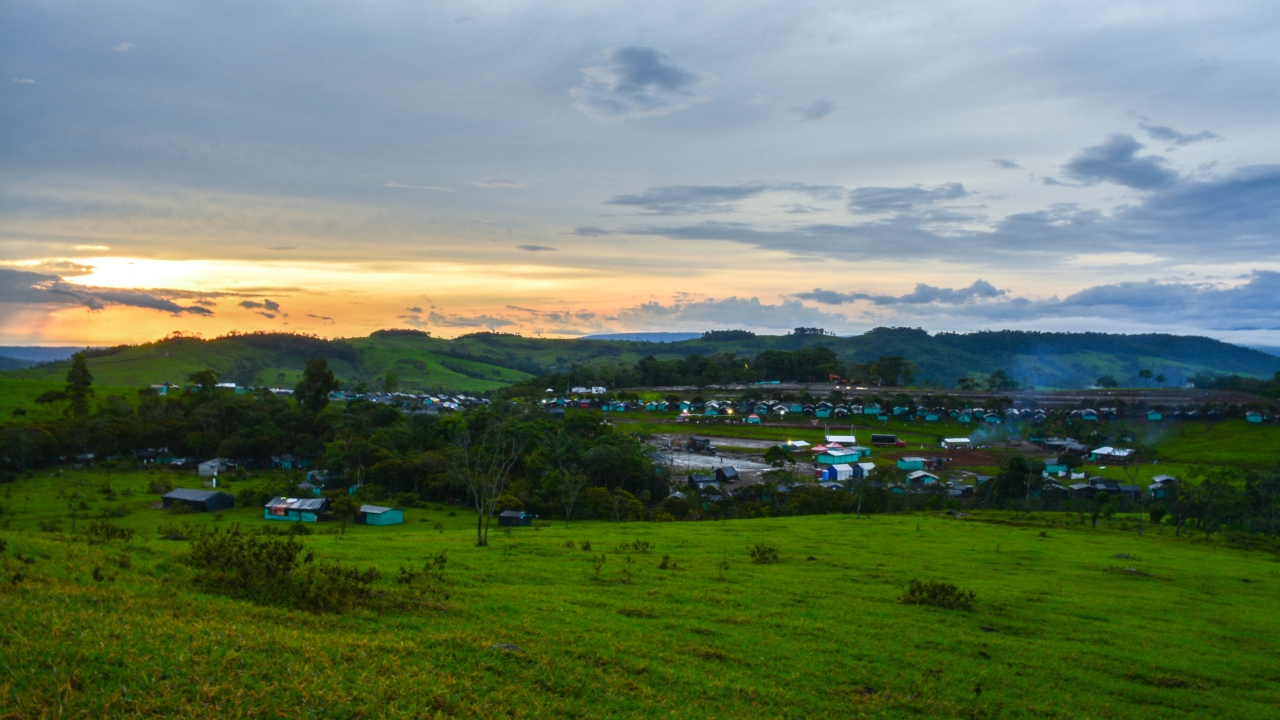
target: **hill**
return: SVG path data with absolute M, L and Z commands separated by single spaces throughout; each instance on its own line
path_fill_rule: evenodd
M 137 387 L 162 382 L 184 383 L 188 374 L 208 367 L 220 372 L 223 380 L 239 384 L 292 387 L 309 357 L 325 357 L 344 383 L 372 383 L 392 372 L 406 389 L 482 393 L 548 373 L 564 373 L 572 381 L 578 369 L 606 366 L 631 366 L 648 355 L 667 360 L 693 355 L 733 354 L 750 359 L 765 351 L 828 347 L 844 362 L 866 363 L 887 355 L 903 356 L 920 367 L 916 382 L 952 387 L 958 378 L 1003 369 L 1023 384 L 1043 388 L 1086 388 L 1101 375 L 1112 375 L 1125 385 L 1135 382 L 1138 371 L 1145 368 L 1165 376 L 1168 384 L 1180 385 L 1195 374 L 1234 374 L 1270 379 L 1280 368 L 1280 357 L 1208 338 L 1156 334 L 1046 333 L 1011 331 L 931 335 L 920 329 L 879 328 L 853 338 L 814 334 L 769 336 L 730 332 L 674 342 L 623 340 L 526 338 L 498 333 L 478 333 L 451 340 L 431 337 L 418 331 L 380 331 L 368 337 L 331 340 L 281 334 L 236 335 L 209 340 L 178 336 L 137 346 L 91 350 L 90 368 L 100 384 Z M 65 361 L 4 372 L 7 377 L 59 381 L 66 373 Z

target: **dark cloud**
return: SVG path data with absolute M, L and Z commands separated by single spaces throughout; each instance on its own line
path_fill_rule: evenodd
M 207 308 L 198 305 L 183 306 L 173 302 L 172 297 L 194 297 L 192 293 L 182 291 L 103 288 L 79 285 L 63 282 L 59 276 L 0 268 L 0 302 L 7 302 L 42 305 L 77 305 L 96 311 L 115 305 L 157 310 L 177 315 L 184 314 L 208 316 L 214 313 Z
M 857 213 L 869 214 L 893 212 L 900 213 L 910 212 L 922 207 L 949 200 L 961 199 L 969 194 L 960 183 L 949 183 L 930 188 L 922 186 L 902 187 L 865 187 L 852 190 L 849 194 L 848 203 L 850 210 Z
M 1101 182 L 1109 182 L 1140 190 L 1153 190 L 1172 186 L 1179 178 L 1178 173 L 1168 167 L 1165 158 L 1152 155 L 1138 157 L 1136 153 L 1145 146 L 1128 134 L 1112 134 L 1104 144 L 1084 149 L 1064 166 L 1063 171 L 1066 176 L 1084 184 L 1095 184 Z
M 998 289 L 986 281 L 979 279 L 966 288 L 955 289 L 937 287 L 922 283 L 918 284 L 912 292 L 900 296 L 882 295 L 855 292 L 841 293 L 815 288 L 812 292 L 795 294 L 797 298 L 810 300 L 825 304 L 841 304 L 859 301 L 868 301 L 881 306 L 906 304 L 915 305 L 934 303 L 955 305 L 996 298 L 1005 295 L 1007 291 Z
M 597 237 L 610 235 L 614 234 L 613 231 L 593 226 L 581 226 L 576 228 L 572 232 L 572 234 L 585 237 Z
M 269 319 L 276 319 L 276 314 L 268 312 L 258 311 L 260 312 L 254 313 Z
M 1016 162 L 1005 159 L 994 159 L 990 161 L 999 168 L 1008 170 L 1017 169 L 1020 167 Z
M 313 314 L 308 313 L 306 316 L 310 318 L 317 319 L 325 322 L 329 324 L 335 323 L 334 318 L 328 316 L 324 316 Z
M 1166 126 L 1150 124 L 1145 122 L 1138 124 L 1151 138 L 1179 147 L 1207 140 L 1219 139 L 1218 135 L 1210 131 L 1203 131 L 1192 134 L 1184 134 Z
M 601 64 L 583 69 L 581 83 L 570 91 L 573 107 L 594 119 L 605 123 L 667 114 L 685 108 L 705 98 L 698 92 L 705 79 L 698 74 L 676 65 L 672 58 L 655 48 L 639 46 L 623 46 L 609 51 Z
M 522 245 L 516 246 L 518 249 L 529 252 L 534 252 L 557 251 L 557 248 L 547 246 L 531 244 Z
M 264 298 L 261 302 L 246 300 L 237 304 L 245 309 L 261 309 L 270 312 L 279 312 L 280 306 L 277 302 Z
M 409 313 L 419 314 L 423 312 L 422 308 L 414 306 L 416 307 L 411 307 L 406 309 Z
M 822 119 L 831 113 L 836 109 L 835 105 L 824 99 L 820 99 L 805 107 L 792 109 L 793 112 L 799 115 L 802 122 L 814 121 Z
M 942 234 L 927 226 L 934 218 L 901 213 L 890 220 L 849 224 L 813 224 L 781 228 L 765 228 L 749 224 L 708 221 L 694 225 L 637 227 L 621 231 L 633 235 L 732 242 L 804 257 L 945 259 L 949 261 L 991 265 L 1024 263 L 1028 256 L 1041 260 L 1092 253 L 1136 252 L 1185 261 L 1201 261 L 1210 247 L 1215 261 L 1259 261 L 1280 256 L 1280 166 L 1254 166 L 1204 181 L 1188 180 L 1150 192 L 1141 201 L 1108 214 L 1064 204 L 1037 211 L 1010 215 L 993 222 L 991 230 L 958 230 Z M 882 206 L 901 207 L 886 199 Z
M 653 187 L 638 195 L 621 195 L 607 200 L 605 204 L 640 209 L 644 214 L 661 215 L 727 213 L 735 210 L 734 203 L 770 192 L 801 194 L 820 200 L 838 199 L 843 192 L 843 188 L 836 186 L 783 183 L 768 184 L 758 183 L 748 183 L 739 185 L 721 186 L 704 185 L 698 186 L 663 186 Z
M 474 186 L 481 188 L 516 188 L 523 187 L 523 183 L 499 178 L 489 178 L 483 180 L 475 181 Z M 428 188 L 432 190 L 437 188 Z

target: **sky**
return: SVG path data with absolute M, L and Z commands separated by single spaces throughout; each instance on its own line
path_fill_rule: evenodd
M 598 333 L 742 328 L 777 335 L 803 325 L 849 335 L 880 326 L 922 327 L 932 332 L 1010 329 L 1200 334 L 1244 344 L 1280 346 L 1280 4 L 1265 1 L 1053 2 L 608 2 L 347 1 L 85 2 L 6 0 L 0 17 L 0 345 L 98 345 L 145 342 L 178 330 L 211 338 L 232 331 L 287 331 L 346 338 L 389 327 L 415 327 L 447 338 L 484 329 L 557 338 Z

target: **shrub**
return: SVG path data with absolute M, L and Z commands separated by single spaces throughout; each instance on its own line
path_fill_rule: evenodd
M 127 542 L 134 536 L 134 529 L 120 528 L 105 520 L 98 520 L 86 526 L 83 531 L 90 545 L 103 544 L 119 538 Z
M 748 549 L 750 555 L 754 564 L 768 564 L 775 563 L 780 561 L 777 545 L 770 543 L 765 543 L 761 542 Z
M 61 522 L 54 520 L 43 520 L 38 522 L 38 526 L 40 531 L 48 533 L 59 532 L 61 529 Z
M 963 590 L 954 584 L 938 581 L 922 582 L 916 579 L 911 579 L 908 584 L 906 593 L 899 599 L 903 604 L 914 605 L 927 605 L 947 609 L 956 609 L 971 610 L 976 596 L 973 591 Z
M 676 520 L 675 516 L 669 513 L 660 511 L 654 515 L 654 522 L 673 522 Z
M 1160 524 L 1167 513 L 1165 506 L 1162 504 L 1153 504 L 1149 510 L 1149 517 L 1152 524 Z
M 151 494 L 163 495 L 173 490 L 173 485 L 166 480 L 168 479 L 161 478 L 152 480 L 151 481 L 148 486 L 148 492 Z

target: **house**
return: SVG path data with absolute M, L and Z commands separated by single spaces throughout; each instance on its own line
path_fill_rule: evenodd
M 918 486 L 939 482 L 939 477 L 922 470 L 918 470 L 907 474 L 907 480 L 909 485 Z
M 297 488 L 301 494 L 305 494 L 314 497 L 321 497 L 322 493 L 322 487 L 310 482 L 304 482 L 297 485 Z
M 533 515 L 527 512 L 512 510 L 508 510 L 498 514 L 499 526 L 510 527 L 523 527 L 532 525 Z
M 870 450 L 865 448 L 857 447 L 850 448 L 828 448 L 819 453 L 815 461 L 819 464 L 842 464 L 852 462 L 857 462 L 863 458 L 870 455 Z
M 872 472 L 875 468 L 875 464 L 872 462 L 866 461 L 868 462 L 861 462 L 854 465 L 855 479 L 859 479 L 869 477 Z
M 930 411 L 925 414 L 924 419 L 927 422 L 936 422 L 940 420 L 940 414 L 935 411 Z
M 1064 463 L 1059 463 L 1055 462 L 1053 463 L 1046 463 L 1045 468 L 1045 473 L 1054 475 L 1069 472 L 1070 466 Z
M 1096 410 L 1090 409 L 1086 409 L 1081 412 L 1080 418 L 1085 421 L 1098 421 L 1098 414 Z
M 880 406 L 876 402 L 862 405 L 862 415 L 880 415 Z
M 715 470 L 714 476 L 717 483 L 730 483 L 737 482 L 740 478 L 738 471 L 733 466 L 723 466 Z
M 224 473 L 234 467 L 234 463 L 225 458 L 215 458 L 199 463 L 198 472 L 200 477 L 215 477 L 221 473 Z
M 214 512 L 234 508 L 234 496 L 224 492 L 179 488 L 162 495 L 162 504 L 165 509 L 172 507 L 176 503 L 187 507 L 194 511 L 201 512 Z
M 789 450 L 802 450 L 810 446 L 810 443 L 800 440 L 789 440 L 783 445 Z
M 286 454 L 279 456 L 271 455 L 271 467 L 274 469 L 291 470 L 298 469 L 306 469 L 309 465 L 309 460 L 290 454 Z
M 854 479 L 854 466 L 847 464 L 832 465 L 823 470 L 821 476 L 824 481 L 832 482 L 841 481 L 849 481 Z
M 554 405 L 547 408 L 546 412 L 548 416 L 555 420 L 563 420 L 565 417 L 565 409 L 558 405 Z
M 944 438 L 942 445 L 943 448 L 948 449 L 971 448 L 972 444 L 970 438 L 964 437 L 958 438 Z
M 1148 489 L 1151 498 L 1156 499 L 1166 499 L 1174 496 L 1179 486 L 1179 482 L 1177 478 L 1167 475 L 1160 475 L 1153 478 L 1152 483 Z
M 797 402 L 792 402 L 788 407 L 788 412 L 795 412 L 799 413 L 804 412 L 805 406 Z
M 275 497 L 264 506 L 264 519 L 300 522 L 318 522 L 327 511 L 329 506 L 329 498 L 289 498 Z
M 1109 446 L 1104 446 L 1093 450 L 1090 454 L 1090 461 L 1117 463 L 1126 462 L 1134 453 L 1133 449 L 1114 448 Z
M 361 506 L 356 516 L 355 522 L 359 524 L 383 526 L 404 523 L 404 517 L 403 510 L 396 508 L 390 508 L 366 504 Z
M 815 410 L 815 416 L 818 418 L 829 418 L 832 416 L 833 408 L 829 403 L 820 403 Z
M 857 445 L 857 440 L 855 435 L 825 435 L 825 441 L 829 446 L 833 443 L 837 443 L 843 446 L 853 446 Z
M 720 482 L 715 475 L 707 474 L 689 474 L 688 479 L 689 485 L 700 491 L 709 488 L 717 488 Z
M 897 406 L 892 409 L 892 414 L 895 416 L 899 416 L 910 413 L 910 408 L 903 406 Z
M 905 457 L 897 459 L 897 467 L 902 470 L 911 471 L 923 470 L 926 462 L 926 458 L 916 457 Z
M 1067 487 L 1072 496 L 1078 499 L 1088 500 L 1092 500 L 1097 491 L 1095 487 L 1087 483 L 1075 483 Z
M 748 424 L 761 424 L 761 419 L 758 415 L 753 413 L 748 416 L 747 421 Z
M 983 417 L 984 422 L 991 424 L 1002 424 L 1003 420 L 1002 416 L 997 413 L 992 412 L 985 415 Z
M 850 414 L 850 409 L 843 405 L 838 405 L 834 408 L 833 413 L 834 417 L 840 419 L 847 418 Z
M 654 412 L 658 410 L 658 405 L 655 401 L 650 401 L 645 404 L 644 409 L 648 412 Z
M 1157 410 L 1150 410 L 1147 414 L 1147 420 L 1154 422 L 1162 421 L 1164 417 L 1162 412 Z
M 1250 411 L 1246 413 L 1246 422 L 1251 423 L 1262 423 L 1264 418 L 1261 412 L 1255 411 Z

